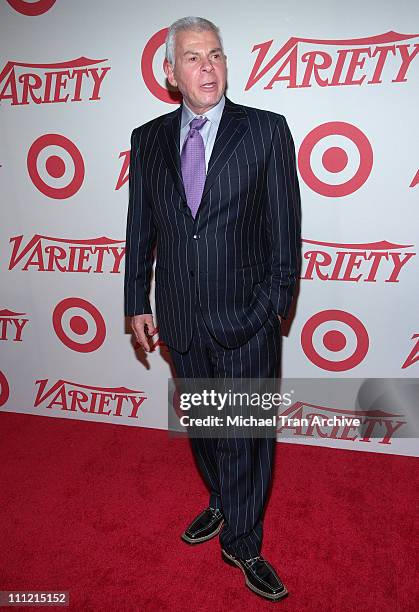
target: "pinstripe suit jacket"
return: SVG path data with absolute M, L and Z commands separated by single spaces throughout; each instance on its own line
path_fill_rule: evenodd
M 126 234 L 126 260 L 124 286 L 124 307 L 126 317 L 151 312 L 149 294 L 154 243 L 158 244 L 155 273 L 155 301 L 160 340 L 179 351 L 186 351 L 191 338 L 196 304 L 198 298 L 207 325 L 219 342 L 230 349 L 247 341 L 265 322 L 272 308 L 285 319 L 289 311 L 300 266 L 300 198 L 293 140 L 284 115 L 235 104 L 227 96 L 209 164 L 201 204 L 194 220 L 187 204 L 182 178 L 179 149 L 181 107 L 132 130 L 129 181 L 129 199 Z

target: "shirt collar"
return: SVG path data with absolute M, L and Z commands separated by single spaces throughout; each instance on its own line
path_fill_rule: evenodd
M 220 122 L 225 103 L 225 96 L 223 95 L 218 103 L 213 107 L 207 111 L 204 115 L 210 122 L 217 126 Z M 187 126 L 194 118 L 198 116 L 188 107 L 184 101 L 182 103 L 182 108 L 181 129 Z

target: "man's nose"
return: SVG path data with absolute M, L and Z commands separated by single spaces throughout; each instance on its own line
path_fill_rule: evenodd
M 201 67 L 203 70 L 210 71 L 214 69 L 212 62 L 207 58 L 208 59 L 203 60 L 202 66 Z

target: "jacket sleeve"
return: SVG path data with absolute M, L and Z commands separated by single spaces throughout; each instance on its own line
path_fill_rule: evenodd
M 126 231 L 125 273 L 124 282 L 124 316 L 132 316 L 140 314 L 152 313 L 149 298 L 153 248 L 156 237 L 156 231 L 153 221 L 152 212 L 148 198 L 145 191 L 139 164 L 139 132 L 138 127 L 132 131 L 129 173 L 129 198 Z
M 285 319 L 288 315 L 301 265 L 301 205 L 294 144 L 286 119 L 280 114 L 273 131 L 272 144 L 267 170 L 267 229 L 271 258 L 271 264 L 267 284 L 269 288 L 269 296 L 275 312 Z

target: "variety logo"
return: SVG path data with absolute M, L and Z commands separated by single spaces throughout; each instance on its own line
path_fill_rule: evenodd
M 339 440 L 368 443 L 374 438 L 381 444 L 391 444 L 391 440 L 397 430 L 408 423 L 403 415 L 394 414 L 379 410 L 369 410 L 365 411 L 338 409 L 319 405 L 300 402 L 296 402 L 282 413 L 283 419 L 278 420 L 280 424 L 277 430 L 278 435 L 285 431 L 288 435 L 324 438 Z M 334 420 L 338 423 L 334 425 L 323 424 L 333 417 L 338 417 Z M 344 424 L 355 419 L 360 420 L 360 425 Z
M 1 407 L 5 404 L 6 404 L 9 398 L 10 392 L 8 381 L 5 375 L 0 370 L 0 407 Z
M 122 159 L 122 165 L 115 189 L 115 190 L 119 190 L 129 179 L 130 152 L 130 150 L 126 151 L 120 152 L 119 158 Z
M 0 310 L 0 340 L 11 340 L 15 342 L 22 342 L 22 333 L 23 329 L 30 319 L 26 318 L 23 318 L 24 313 L 15 312 L 7 309 Z
M 375 282 L 380 281 L 390 283 L 399 283 L 399 276 L 402 269 L 417 253 L 408 251 L 412 244 L 403 245 L 389 242 L 384 240 L 379 242 L 365 243 L 332 243 L 303 239 L 304 248 L 303 259 L 304 264 L 301 278 L 305 280 L 340 281 L 357 283 L 362 282 Z
M 106 336 L 106 327 L 104 319 L 98 309 L 88 301 L 81 298 L 73 297 L 64 299 L 56 305 L 53 314 L 53 326 L 57 336 L 66 347 L 77 352 L 85 353 L 92 352 L 100 348 L 105 340 Z
M 418 170 L 412 180 L 409 186 L 411 188 L 416 186 L 419 182 L 419 170 Z
M 121 417 L 127 417 L 135 419 L 139 419 L 139 410 L 147 398 L 143 391 L 132 390 L 125 387 L 110 388 L 89 386 L 60 379 L 49 385 L 48 379 L 34 381 L 38 387 L 34 403 L 34 408 L 40 407 L 52 410 L 69 411 L 69 412 Z
M 404 369 L 411 366 L 417 362 L 419 361 L 419 334 L 413 334 L 412 338 L 411 339 L 416 341 L 412 349 L 402 366 L 402 369 Z
M 145 46 L 142 54 L 141 63 L 141 70 L 144 82 L 151 93 L 158 99 L 164 102 L 178 104 L 182 101 L 182 95 L 176 90 L 169 89 L 158 81 L 155 76 L 155 65 L 157 61 L 156 57 L 159 57 L 162 66 L 165 62 L 164 51 L 162 55 L 158 54 L 164 44 L 168 28 L 163 28 L 152 36 Z M 164 73 L 163 68 L 159 72 L 163 77 Z
M 96 66 L 109 60 L 105 59 L 94 60 L 82 56 L 69 61 L 50 63 L 35 63 L 8 61 L 0 73 L 0 102 L 9 100 L 12 106 L 35 104 L 49 104 L 100 100 L 100 91 L 105 77 L 111 66 Z
M 125 241 L 112 239 L 107 237 L 101 237 L 89 239 L 67 239 L 36 234 L 25 243 L 23 235 L 11 237 L 9 241 L 13 246 L 8 269 L 11 270 L 18 266 L 20 270 L 27 271 L 32 268 L 39 272 L 48 272 L 105 273 L 119 274 L 121 270 L 121 264 L 125 254 Z
M 54 199 L 66 199 L 76 194 L 83 184 L 85 170 L 83 158 L 79 150 L 71 140 L 59 134 L 45 134 L 34 141 L 29 150 L 27 158 L 27 168 L 31 179 L 36 188 L 43 194 Z
M 373 164 L 373 152 L 370 142 L 363 132 L 353 125 L 345 122 L 328 122 L 313 129 L 304 139 L 300 147 L 298 155 L 298 164 L 301 176 L 308 186 L 314 191 L 324 196 L 331 197 L 342 197 L 354 193 L 365 183 L 371 172 Z
M 268 55 L 271 51 L 273 39 L 254 45 L 252 52 L 257 51 L 256 59 L 245 87 L 246 92 L 262 79 L 266 82 L 263 89 L 271 89 L 278 84 L 284 83 L 287 88 L 306 88 L 314 86 L 327 87 L 373 85 L 384 82 L 400 83 L 407 82 L 409 69 L 419 52 L 418 34 L 402 34 L 392 31 L 366 38 L 329 40 L 292 37 L 269 59 Z
M 361 321 L 353 315 L 345 311 L 332 309 L 316 313 L 305 324 L 301 333 L 301 344 L 306 357 L 316 366 L 328 371 L 340 372 L 352 369 L 359 365 L 365 357 L 369 348 L 369 338 L 367 330 Z

